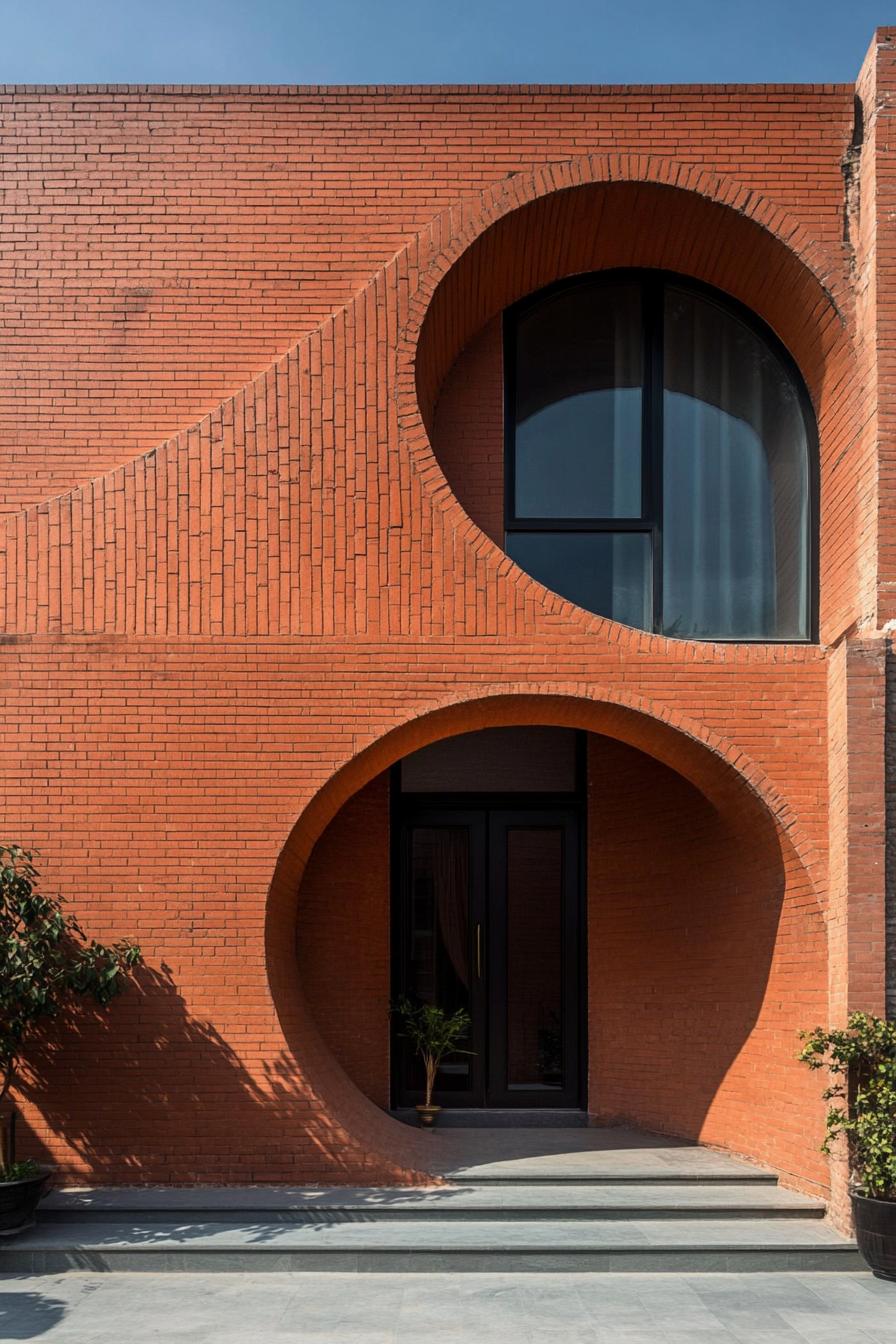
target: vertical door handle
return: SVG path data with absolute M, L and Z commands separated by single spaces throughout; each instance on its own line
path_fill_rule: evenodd
M 482 979 L 482 949 L 481 924 L 477 923 L 475 928 L 476 948 L 476 958 L 477 978 Z

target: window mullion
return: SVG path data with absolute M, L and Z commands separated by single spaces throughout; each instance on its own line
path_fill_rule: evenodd
M 548 517 L 525 517 L 509 520 L 505 527 L 506 532 L 523 531 L 572 532 L 653 532 L 653 526 L 650 520 L 639 517 L 635 518 L 592 518 L 585 516 L 571 519 Z
M 653 544 L 652 568 L 653 590 L 653 630 L 662 630 L 662 592 L 663 570 L 662 544 L 663 494 L 662 468 L 663 464 L 663 281 L 658 275 L 645 279 L 643 295 L 645 351 L 645 400 L 643 457 L 643 470 L 647 500 L 645 519 L 649 521 Z

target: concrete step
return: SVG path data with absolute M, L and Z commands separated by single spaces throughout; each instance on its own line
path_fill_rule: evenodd
M 286 1189 L 252 1187 L 220 1189 L 119 1189 L 55 1192 L 40 1206 L 41 1222 L 79 1224 L 127 1220 L 195 1226 L 209 1222 L 236 1224 L 253 1221 L 277 1224 L 337 1220 L 490 1220 L 717 1218 L 822 1219 L 826 1210 L 823 1202 L 767 1184 L 740 1185 L 717 1182 L 702 1185 L 650 1182 L 639 1184 L 497 1184 L 446 1186 L 424 1189 L 366 1188 Z
M 616 1186 L 650 1184 L 706 1185 L 777 1186 L 778 1177 L 773 1171 L 734 1162 L 722 1156 L 715 1163 L 711 1160 L 716 1154 L 707 1154 L 705 1160 L 698 1162 L 691 1159 L 679 1162 L 666 1160 L 658 1162 L 637 1154 L 623 1159 L 592 1153 L 565 1153 L 515 1159 L 511 1158 L 452 1165 L 433 1162 L 433 1168 L 442 1179 L 458 1184 L 494 1185 L 601 1185 Z
M 0 1245 L 0 1273 L 57 1273 L 69 1270 L 431 1272 L 618 1271 L 667 1272 L 856 1270 L 861 1267 L 856 1248 L 825 1225 L 823 1203 L 779 1188 L 774 1173 L 690 1143 L 620 1128 L 501 1128 L 440 1130 L 427 1139 L 434 1170 L 448 1182 L 423 1188 L 296 1188 L 253 1186 L 218 1188 L 113 1188 L 54 1191 L 41 1206 L 37 1227 Z
M 815 1218 L 663 1219 L 589 1220 L 571 1219 L 492 1221 L 346 1218 L 335 1211 L 308 1221 L 247 1220 L 241 1223 L 128 1220 L 71 1225 L 45 1221 L 0 1248 L 0 1272 L 41 1274 L 71 1271 L 215 1271 L 462 1272 L 591 1271 L 638 1272 L 854 1271 L 862 1267 L 856 1248 Z
M 583 1185 L 620 1187 L 657 1182 L 682 1186 L 713 1184 L 776 1187 L 778 1177 L 761 1169 L 745 1168 L 737 1174 L 721 1170 L 716 1172 L 668 1171 L 660 1175 L 648 1169 L 635 1166 L 628 1170 L 619 1169 L 611 1172 L 590 1169 L 577 1172 L 547 1163 L 538 1168 L 530 1166 L 518 1169 L 509 1164 L 449 1168 L 438 1172 L 441 1177 L 454 1184 L 517 1186 L 533 1186 L 538 1184 L 575 1187 Z
M 655 1182 L 687 1184 L 713 1182 L 776 1185 L 776 1173 L 698 1145 L 627 1129 L 590 1127 L 559 1129 L 444 1129 L 429 1134 L 426 1141 L 432 1156 L 428 1169 L 455 1183 L 571 1184 L 616 1184 Z

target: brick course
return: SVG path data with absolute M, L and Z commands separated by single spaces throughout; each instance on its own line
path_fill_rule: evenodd
M 8 88 L 0 92 L 0 138 L 14 167 L 0 219 L 5 244 L 0 279 L 4 382 L 0 390 L 0 481 L 8 510 L 57 495 L 145 452 L 213 409 L 351 298 L 434 216 L 506 178 L 587 154 L 652 154 L 695 167 L 708 164 L 801 215 L 817 237 L 839 243 L 842 189 L 839 162 L 852 128 L 852 89 L 845 86 L 600 89 L 536 87 L 292 89 Z
M 614 900 L 598 911 L 592 961 L 613 956 L 594 1018 L 591 1091 L 595 1110 L 688 1133 L 771 1162 L 797 1184 L 825 1186 L 816 1141 L 824 1107 L 793 1063 L 795 1029 L 855 1005 L 881 1006 L 884 986 L 884 715 L 889 523 L 889 158 L 886 136 L 894 32 L 879 32 L 859 81 L 865 138 L 857 137 L 853 87 L 391 90 L 65 89 L 0 91 L 14 180 L 5 206 L 0 284 L 5 380 L 0 388 L 0 477 L 9 518 L 0 560 L 6 722 L 14 727 L 5 790 L 7 831 L 43 850 L 47 885 L 73 897 L 90 931 L 138 936 L 149 965 L 139 992 L 47 1047 L 24 1091 L 33 1142 L 81 1180 L 419 1180 L 426 1148 L 381 1113 L 384 1040 L 364 1016 L 385 982 L 381 774 L 394 759 L 439 735 L 509 722 L 565 722 L 597 734 L 619 775 L 618 797 L 592 798 L 613 846 L 591 839 L 595 872 L 612 857 Z M 559 276 L 614 265 L 664 266 L 717 285 L 756 310 L 781 337 L 802 369 L 820 425 L 821 643 L 809 646 L 701 644 L 667 640 L 588 615 L 530 580 L 500 552 L 500 310 Z M 619 800 L 651 790 L 657 883 L 650 986 L 639 984 L 636 944 L 645 853 Z M 337 943 L 350 938 L 352 993 L 332 1012 Z M 647 1067 L 668 1018 L 687 1069 Z M 686 985 L 669 982 L 662 953 L 694 954 L 704 958 Z M 364 839 L 373 879 L 345 869 L 345 835 Z M 627 1021 L 627 988 L 639 1026 L 624 1068 L 613 1045 Z M 723 1020 L 718 1038 L 686 1036 L 690 1019 Z M 690 882 L 693 905 L 699 940 L 672 897 Z M 723 1079 L 719 1065 L 741 1031 L 736 1067 Z M 343 894 L 343 911 L 326 910 L 329 881 Z

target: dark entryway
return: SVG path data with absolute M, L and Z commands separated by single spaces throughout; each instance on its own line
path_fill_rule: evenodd
M 394 862 L 393 991 L 417 1001 L 434 1002 L 449 1011 L 463 1007 L 472 1017 L 470 1051 L 448 1059 L 439 1073 L 435 1100 L 442 1105 L 464 1107 L 579 1107 L 583 1099 L 582 1025 L 583 951 L 581 751 L 572 731 L 510 729 L 468 735 L 466 767 L 459 768 L 464 744 L 460 739 L 429 775 L 411 770 L 397 777 L 394 795 Z M 405 1106 L 422 1100 L 423 1072 L 398 1031 L 393 1038 L 393 1106 Z M 517 784 L 500 792 L 437 790 L 426 785 L 460 784 L 471 769 L 482 783 Z M 526 732 L 534 735 L 521 770 L 512 760 Z M 561 787 L 540 793 L 525 785 L 548 779 Z M 568 769 L 561 768 L 556 753 L 568 753 Z

